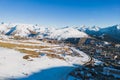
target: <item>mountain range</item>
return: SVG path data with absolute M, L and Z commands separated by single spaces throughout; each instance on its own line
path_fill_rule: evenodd
M 86 26 L 74 28 L 75 27 L 69 27 L 59 28 L 49 27 L 45 27 L 37 25 L 23 24 L 11 24 L 1 23 L 0 26 L 0 33 L 1 35 L 12 36 L 12 37 L 14 36 L 27 37 L 31 37 L 46 38 L 61 40 L 69 38 L 77 38 L 86 37 L 86 38 L 91 36 L 92 37 L 102 40 L 118 43 L 120 42 L 120 25 L 116 25 L 110 26 L 104 28 L 96 27 L 98 26 L 88 27 L 84 27 Z
M 120 25 L 112 25 L 114 26 L 109 26 L 104 28 L 96 27 L 97 26 L 89 27 L 88 28 L 86 27 L 78 29 L 81 31 L 85 31 L 84 32 L 93 37 L 103 40 L 112 42 L 116 43 L 120 43 Z

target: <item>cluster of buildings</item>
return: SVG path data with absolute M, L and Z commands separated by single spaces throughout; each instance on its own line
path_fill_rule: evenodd
M 82 51 L 86 53 L 94 58 L 104 62 L 107 64 L 105 65 L 118 66 L 119 68 L 120 64 L 120 44 L 110 43 L 103 41 L 98 40 L 93 38 L 69 38 L 65 40 L 66 43 L 70 43 Z

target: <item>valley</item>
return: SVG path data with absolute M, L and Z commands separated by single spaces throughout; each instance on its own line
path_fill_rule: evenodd
M 3 80 L 34 80 L 32 79 L 39 80 L 43 80 L 47 77 L 51 80 L 72 80 L 79 79 L 77 80 L 88 79 L 95 79 L 99 80 L 104 79 L 110 80 L 111 79 L 117 80 L 120 79 L 120 44 L 112 41 L 110 37 L 105 37 L 101 39 L 98 39 L 102 37 L 100 36 L 102 35 L 95 35 L 97 29 L 98 32 L 100 28 L 92 27 L 92 32 L 87 28 L 82 29 L 78 29 L 71 27 L 66 27 L 58 29 L 54 28 L 52 28 L 42 27 L 38 25 L 18 24 L 10 24 L 12 25 L 4 24 L 0 24 L 0 71 L 1 69 L 0 75 L 0 79 Z M 85 31 L 90 31 L 90 34 Z M 96 36 L 100 37 L 96 39 Z M 56 77 L 53 76 L 56 75 Z M 52 73 L 50 74 L 47 73 Z

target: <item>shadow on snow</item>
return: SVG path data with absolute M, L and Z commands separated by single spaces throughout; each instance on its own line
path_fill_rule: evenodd
M 28 76 L 26 74 L 26 77 L 21 78 L 7 79 L 8 80 L 66 80 L 67 79 L 67 75 L 73 70 L 75 69 L 75 65 L 73 66 L 63 66 L 50 68 L 41 70 L 37 72 L 33 73 L 32 74 Z

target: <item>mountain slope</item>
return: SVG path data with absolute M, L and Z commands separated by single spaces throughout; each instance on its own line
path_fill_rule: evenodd
M 58 40 L 62 39 L 73 38 L 84 37 L 88 37 L 88 35 L 86 33 L 78 31 L 77 29 L 71 28 L 67 27 L 69 28 L 58 29 L 53 32 L 50 34 L 50 38 L 58 39 Z
M 115 25 L 113 26 L 101 29 L 100 30 L 99 32 L 102 33 L 102 34 L 105 39 L 105 35 L 106 36 L 110 37 L 111 40 L 116 40 L 114 41 L 119 42 L 120 40 L 120 25 Z
M 89 35 L 97 38 L 100 39 L 112 42 L 119 43 L 120 41 L 120 25 L 113 25 L 115 26 L 111 26 L 104 28 L 95 27 L 95 26 L 90 28 L 86 28 L 86 27 L 78 29 L 81 31 L 82 30 Z
M 21 53 L 10 49 L 0 48 L 1 51 L 2 49 L 2 52 L 0 52 L 0 70 L 1 68 L 0 75 L 0 80 L 46 80 L 46 78 L 49 78 L 49 80 L 60 80 L 72 70 L 74 68 L 71 65 L 66 62 L 62 60 L 56 59 L 52 58 L 54 59 L 47 58 L 49 57 L 34 58 L 33 61 L 28 61 L 21 58 L 25 55 Z
M 79 31 L 76 29 L 67 27 L 65 28 L 60 29 L 56 29 L 52 27 L 48 28 L 46 27 L 42 27 L 38 25 L 34 25 L 22 24 L 0 24 L 0 34 L 3 34 L 9 36 L 13 36 L 28 37 L 35 37 L 46 38 L 59 39 L 57 40 L 64 39 L 71 37 L 88 37 L 88 35 L 86 33 Z

